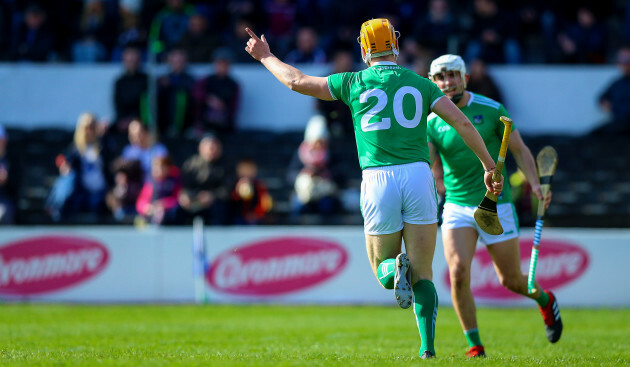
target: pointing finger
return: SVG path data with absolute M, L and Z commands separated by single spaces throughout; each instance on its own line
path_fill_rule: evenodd
M 246 32 L 254 39 L 256 40 L 260 40 L 260 38 L 258 38 L 254 32 L 249 28 L 245 28 Z

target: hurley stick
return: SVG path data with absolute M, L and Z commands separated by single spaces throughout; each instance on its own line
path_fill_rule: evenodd
M 490 191 L 487 191 L 482 201 L 474 212 L 474 218 L 479 227 L 487 233 L 493 235 L 498 235 L 503 233 L 503 229 L 499 220 L 497 213 L 497 195 Z M 502 115 L 500 119 L 505 125 L 499 156 L 496 165 L 492 178 L 493 182 L 500 182 L 502 171 L 504 164 L 512 128 L 513 123 L 511 119 Z
M 539 153 L 536 160 L 543 199 L 539 200 L 538 205 L 537 219 L 536 221 L 534 239 L 530 260 L 530 264 L 528 276 L 528 291 L 530 294 L 535 292 L 535 276 L 538 258 L 539 248 L 543 224 L 543 220 L 545 212 L 545 198 L 548 194 L 550 189 L 550 185 L 557 166 L 558 161 L 557 152 L 550 146 L 545 146 Z

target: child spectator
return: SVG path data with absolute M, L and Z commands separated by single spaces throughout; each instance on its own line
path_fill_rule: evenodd
M 136 215 L 136 202 L 143 186 L 143 174 L 141 166 L 138 160 L 127 161 L 120 159 L 114 163 L 113 172 L 114 170 L 114 187 L 107 195 L 106 202 L 116 221 L 131 223 Z
M 268 192 L 267 188 L 261 180 L 257 178 L 257 166 L 255 161 L 251 159 L 241 159 L 236 166 L 237 180 L 231 195 L 233 214 L 233 223 L 238 225 L 247 224 L 258 224 L 271 209 L 272 205 L 272 199 Z
M 179 171 L 172 163 L 169 157 L 157 157 L 153 159 L 151 166 L 151 179 L 144 184 L 136 203 L 136 209 L 139 215 L 149 222 L 155 224 L 174 224 L 176 219 L 177 205 L 177 200 L 181 187 Z

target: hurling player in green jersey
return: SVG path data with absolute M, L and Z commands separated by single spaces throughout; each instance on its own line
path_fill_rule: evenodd
M 536 300 L 542 313 L 549 341 L 553 343 L 559 339 L 562 331 L 562 323 L 555 296 L 550 291 L 543 291 L 537 284 L 535 293 L 528 294 L 527 274 L 522 274 L 519 241 L 519 228 L 507 181 L 503 192 L 498 198 L 497 211 L 505 233 L 496 236 L 490 235 L 481 230 L 474 220 L 473 213 L 485 194 L 486 188 L 478 183 L 481 177 L 479 162 L 469 151 L 462 140 L 441 117 L 434 114 L 429 117 L 427 131 L 432 160 L 437 161 L 433 165 L 434 175 L 445 191 L 442 231 L 445 257 L 449 267 L 452 301 L 469 344 L 468 357 L 486 356 L 477 325 L 475 304 L 471 290 L 471 266 L 478 238 L 485 244 L 492 258 L 500 283 L 511 291 Z M 459 55 L 443 55 L 433 61 L 430 67 L 429 77 L 471 121 L 482 137 L 491 155 L 498 156 L 505 125 L 499 120 L 500 116 L 509 116 L 503 105 L 489 98 L 467 91 L 466 86 L 468 78 L 464 62 Z M 534 159 L 529 149 L 524 143 L 518 131 L 513 128 L 509 144 L 509 148 L 519 167 L 525 175 L 537 197 L 542 200 L 542 193 Z M 544 199 L 547 207 L 551 198 L 550 194 Z
M 276 58 L 271 52 L 264 35 L 260 38 L 247 28 L 250 37 L 246 49 L 255 59 L 260 61 L 275 77 L 293 91 L 325 100 L 341 100 L 351 109 L 360 165 L 362 169 L 361 208 L 364 219 L 367 253 L 373 272 L 383 287 L 394 290 L 396 299 L 402 308 L 413 306 L 421 339 L 419 355 L 423 358 L 435 357 L 434 341 L 438 299 L 432 280 L 432 264 L 435 248 L 437 228 L 437 198 L 434 179 L 429 166 L 430 159 L 426 133 L 427 115 L 432 111 L 443 118 L 454 128 L 479 160 L 479 184 L 499 194 L 502 188 L 502 182 L 493 184 L 491 178 L 495 165 L 480 136 L 465 116 L 432 82 L 396 64 L 398 52 L 398 35 L 387 19 L 373 19 L 362 24 L 358 40 L 361 46 L 362 56 L 368 68 L 360 72 L 340 73 L 325 77 L 310 76 Z M 403 239 L 407 253 L 400 253 Z

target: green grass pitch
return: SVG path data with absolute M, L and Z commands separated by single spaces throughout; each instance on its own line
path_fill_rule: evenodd
M 557 344 L 551 345 L 545 338 L 542 320 L 534 305 L 529 309 L 479 309 L 480 330 L 489 358 L 469 361 L 464 356 L 467 345 L 453 309 L 446 307 L 439 308 L 436 335 L 436 349 L 438 356 L 435 360 L 425 361 L 418 358 L 419 339 L 412 311 L 394 307 L 350 306 L 236 306 L 146 305 L 108 306 L 58 305 L 6 305 L 0 305 L 0 366 L 93 366 L 97 365 L 142 366 L 196 365 L 203 366 L 376 366 L 457 365 L 468 363 L 498 366 L 601 366 L 630 365 L 630 309 L 563 309 L 564 335 Z

